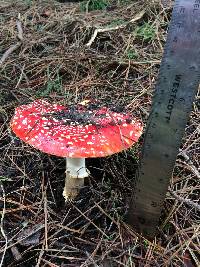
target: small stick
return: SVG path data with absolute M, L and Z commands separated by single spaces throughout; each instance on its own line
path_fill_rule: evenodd
M 23 32 L 22 28 L 21 21 L 17 20 L 16 23 L 17 28 L 18 32 L 18 39 L 21 41 L 19 41 L 15 44 L 13 45 L 7 50 L 5 52 L 2 56 L 0 60 L 0 66 L 2 65 L 12 52 L 16 50 L 21 46 L 23 39 Z
M 40 252 L 39 257 L 37 263 L 35 267 L 40 267 L 40 262 L 41 264 L 42 257 L 44 253 L 44 248 L 42 248 Z
M 1 216 L 0 229 L 1 233 L 5 240 L 5 246 L 3 250 L 3 254 L 1 258 L 0 267 L 4 266 L 3 265 L 4 258 L 8 247 L 8 239 L 5 233 L 3 225 L 4 217 L 6 208 L 6 204 L 5 193 L 3 185 L 1 183 L 1 190 L 3 193 L 3 200 L 4 198 L 3 205 L 3 210 Z
M 4 248 L 0 249 L 0 253 L 3 253 L 1 252 L 5 251 L 6 247 L 8 249 L 18 244 L 19 244 L 26 239 L 32 235 L 36 233 L 45 227 L 44 224 L 39 223 L 39 224 L 36 225 L 32 227 L 32 230 L 28 233 L 24 235 L 22 233 L 21 237 L 19 234 L 18 238 L 20 238 L 14 243 L 9 244 L 11 245 L 5 245 Z M 0 267 L 2 267 L 1 264 Z
M 196 167 L 194 165 L 192 161 L 189 157 L 185 152 L 186 151 L 181 150 L 180 151 L 179 155 L 183 156 L 187 163 L 188 163 L 187 165 L 191 170 L 197 177 L 198 178 L 200 179 L 200 173 Z
M 77 207 L 76 208 L 76 204 L 75 206 L 71 201 L 71 204 L 80 214 L 94 226 L 104 237 L 109 238 L 106 234 L 107 233 L 105 233 L 91 220 Z
M 171 190 L 170 191 L 171 195 L 173 196 L 179 201 L 191 206 L 200 211 L 200 206 L 199 204 L 192 201 L 193 200 L 186 199 L 178 195 Z
M 16 24 L 18 31 L 18 39 L 21 41 L 23 41 L 23 35 L 22 24 L 20 20 L 18 20 L 17 19 Z
M 7 50 L 6 51 L 2 56 L 0 60 L 0 67 L 4 62 L 7 58 L 8 58 L 10 54 L 21 46 L 21 42 L 18 42 L 14 45 L 13 45 Z
M 43 193 L 44 193 L 44 208 L 45 220 L 44 224 L 45 228 L 45 250 L 48 249 L 48 216 L 47 203 L 46 188 L 45 189 Z
M 86 45 L 88 47 L 90 47 L 96 38 L 99 32 L 100 33 L 107 32 L 120 29 L 125 28 L 129 23 L 133 23 L 137 21 L 142 18 L 145 13 L 144 9 L 143 11 L 142 11 L 138 14 L 131 20 L 124 24 L 123 24 L 113 27 L 100 28 L 96 29 L 95 30 L 92 36 L 89 41 Z

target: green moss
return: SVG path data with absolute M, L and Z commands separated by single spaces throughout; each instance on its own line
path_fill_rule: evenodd
M 47 70 L 47 75 L 48 79 L 46 88 L 45 89 L 40 91 L 39 93 L 38 91 L 38 96 L 43 97 L 48 97 L 51 93 L 55 92 L 60 93 L 62 90 L 62 79 L 59 74 L 59 68 L 56 73 L 56 77 L 54 78 L 52 78 L 52 73 L 50 73 L 49 67 Z
M 128 49 L 125 54 L 127 56 L 125 57 L 131 60 L 137 59 L 138 58 L 138 54 L 135 50 L 131 49 Z
M 102 10 L 106 9 L 109 3 L 108 0 L 89 0 L 91 1 L 86 0 L 88 1 L 83 1 L 80 5 L 80 7 L 81 11 L 85 12 L 86 10 L 91 11 L 98 10 Z
M 152 25 L 148 23 L 144 23 L 142 26 L 138 26 L 135 31 L 135 36 L 138 37 L 144 41 L 153 41 L 151 40 L 155 39 L 156 35 L 156 29 Z

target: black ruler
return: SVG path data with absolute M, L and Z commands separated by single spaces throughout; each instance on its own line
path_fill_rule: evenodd
M 200 0 L 176 0 L 174 6 L 166 43 L 156 86 L 151 110 L 147 125 L 140 164 L 136 179 L 129 211 L 129 222 L 137 231 L 150 238 L 155 235 L 163 204 L 178 152 L 192 106 L 200 81 Z

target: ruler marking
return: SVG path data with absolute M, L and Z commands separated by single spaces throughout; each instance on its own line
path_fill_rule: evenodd
M 181 142 L 192 105 L 199 84 L 200 68 L 200 0 L 180 0 L 175 2 L 167 38 L 154 95 L 152 102 L 152 106 L 147 124 L 141 159 L 139 168 L 137 172 L 136 177 L 132 200 L 129 212 L 129 221 L 137 230 L 150 237 L 154 237 L 156 228 L 173 169 L 178 151 Z

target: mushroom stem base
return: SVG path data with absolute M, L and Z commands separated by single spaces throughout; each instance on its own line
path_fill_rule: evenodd
M 76 178 L 70 175 L 71 174 L 67 171 L 66 171 L 65 188 L 64 186 L 63 196 L 67 202 L 68 201 L 75 199 L 75 197 L 79 194 L 80 190 L 84 185 L 84 178 Z

